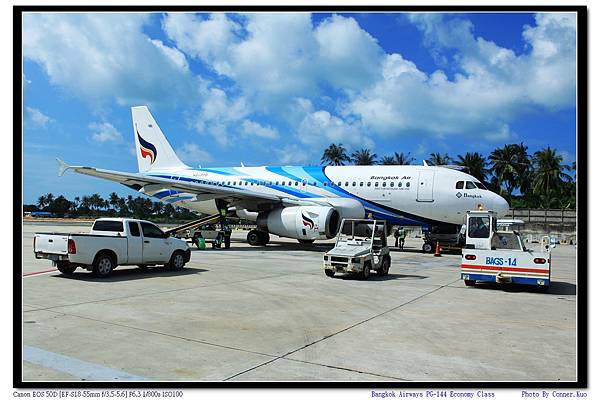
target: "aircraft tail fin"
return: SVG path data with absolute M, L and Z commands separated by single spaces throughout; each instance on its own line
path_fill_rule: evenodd
M 164 170 L 190 168 L 179 159 L 146 106 L 138 106 L 131 108 L 138 166 L 139 172 L 145 172 L 153 170 Z

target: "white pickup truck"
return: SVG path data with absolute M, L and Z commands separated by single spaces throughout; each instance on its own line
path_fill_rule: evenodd
M 190 260 L 191 252 L 186 242 L 166 234 L 156 225 L 147 221 L 123 218 L 102 218 L 95 221 L 89 233 L 35 233 L 33 247 L 36 258 L 52 260 L 54 265 L 64 274 L 71 274 L 79 267 L 92 271 L 98 277 L 107 277 L 117 265 L 137 265 L 143 269 L 151 265 L 164 264 L 167 269 L 180 270 Z

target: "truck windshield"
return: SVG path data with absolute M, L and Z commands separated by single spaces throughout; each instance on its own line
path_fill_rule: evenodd
M 110 221 L 102 220 L 100 221 L 96 221 L 93 226 L 92 230 L 97 231 L 123 232 L 124 230 L 122 221 Z
M 368 239 L 372 238 L 374 223 L 371 221 L 345 221 L 340 231 L 340 240 Z

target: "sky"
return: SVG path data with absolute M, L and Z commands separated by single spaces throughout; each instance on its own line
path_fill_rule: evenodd
M 164 13 L 90 14 L 32 13 L 23 17 L 23 124 L 24 203 L 35 203 L 40 195 L 50 192 L 71 198 L 97 192 L 106 197 L 112 190 L 123 196 L 136 193 L 118 184 L 68 172 L 58 178 L 56 156 L 73 165 L 137 172 L 130 106 L 147 105 L 180 158 L 190 166 L 199 166 L 319 165 L 323 151 L 330 143 L 342 143 L 349 152 L 367 147 L 379 157 L 399 152 L 410 153 L 419 164 L 433 152 L 447 153 L 451 156 L 477 151 L 485 155 L 507 143 L 525 143 L 531 154 L 550 145 L 569 163 L 576 160 L 576 14 L 484 13 L 471 14 L 409 13 L 361 13 L 339 14 L 282 13 L 218 14 Z

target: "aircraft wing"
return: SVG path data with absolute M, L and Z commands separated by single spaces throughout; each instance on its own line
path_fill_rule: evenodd
M 57 159 L 59 166 L 59 176 L 63 175 L 67 170 L 72 170 L 77 173 L 117 182 L 145 194 L 162 189 L 172 189 L 196 195 L 198 200 L 224 199 L 230 203 L 242 203 L 247 206 L 263 203 L 279 203 L 285 206 L 302 205 L 315 205 L 315 201 L 291 199 L 287 197 L 255 192 L 250 192 L 241 187 L 230 187 L 209 183 L 201 183 L 206 181 L 190 178 L 180 179 L 176 176 L 170 176 L 164 172 L 158 176 L 151 174 L 130 173 L 101 169 L 93 167 L 67 165 L 64 161 Z

